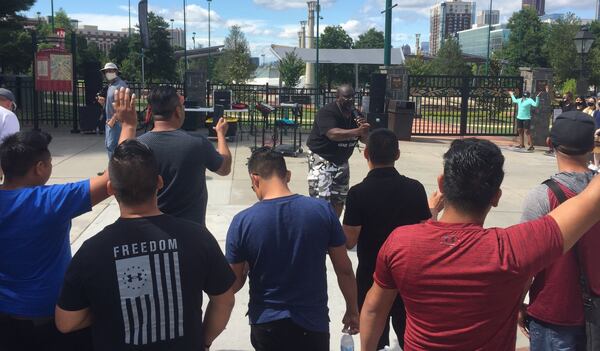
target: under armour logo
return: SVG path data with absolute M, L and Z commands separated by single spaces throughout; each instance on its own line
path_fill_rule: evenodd
M 441 242 L 442 245 L 451 246 L 455 246 L 458 241 L 458 239 L 456 235 L 453 234 L 443 235 Z

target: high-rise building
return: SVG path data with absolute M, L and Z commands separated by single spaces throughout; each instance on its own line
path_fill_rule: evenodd
M 500 11 L 498 10 L 492 10 L 490 15 L 490 10 L 480 10 L 482 11 L 478 11 L 477 18 L 477 27 L 488 26 L 486 25 L 492 24 L 490 25 L 495 25 L 500 23 Z
M 175 28 L 173 29 L 168 29 L 169 35 L 169 40 L 172 47 L 178 47 L 183 48 L 185 45 L 185 41 L 183 29 L 179 28 Z
M 487 25 L 466 30 L 457 33 L 462 52 L 465 54 L 482 57 L 487 57 L 488 39 L 489 41 L 490 54 L 500 50 L 507 44 L 510 35 L 510 31 L 505 24 L 492 25 L 491 30 Z
M 411 49 L 410 45 L 406 44 L 402 46 L 401 49 L 405 57 L 411 55 Z
M 596 0 L 596 4 L 595 9 L 596 7 L 595 15 L 595 19 L 596 21 L 600 20 L 600 0 Z
M 435 56 L 444 40 L 455 35 L 459 31 L 470 29 L 474 21 L 473 13 L 475 6 L 475 2 L 467 2 L 459 0 L 454 0 L 450 1 L 444 1 L 433 6 L 430 11 L 430 53 Z
M 524 9 L 529 7 L 534 9 L 537 13 L 539 17 L 545 15 L 545 0 L 522 0 L 522 8 Z
M 421 42 L 421 53 L 425 55 L 429 55 L 430 51 L 430 42 Z

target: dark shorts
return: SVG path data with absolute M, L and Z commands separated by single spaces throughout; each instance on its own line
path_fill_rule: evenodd
M 519 129 L 523 129 L 530 130 L 531 120 L 525 120 L 517 119 L 517 128 Z
M 256 351 L 273 351 L 277 350 L 294 351 L 329 351 L 329 333 L 310 331 L 299 326 L 289 318 L 266 323 L 251 325 L 251 342 Z
M 309 175 L 308 173 L 309 193 L 311 197 L 324 199 L 329 202 L 334 203 L 345 203 L 349 187 L 349 180 L 350 176 L 349 169 L 349 165 L 347 161 L 341 164 L 336 164 L 324 159 L 318 155 L 310 152 L 308 156 Z

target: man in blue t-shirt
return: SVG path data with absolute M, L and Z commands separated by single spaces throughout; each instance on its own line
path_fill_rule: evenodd
M 46 133 L 29 131 L 16 133 L 6 138 L 0 147 L 0 162 L 5 174 L 4 184 L 0 186 L 0 350 L 84 350 L 85 346 L 74 343 L 72 337 L 63 337 L 54 326 L 54 310 L 63 278 L 71 257 L 69 234 L 71 226 L 71 219 L 91 210 L 92 206 L 108 198 L 107 188 L 108 174 L 79 182 L 45 186 L 52 173 L 52 159 L 48 146 L 52 138 Z M 135 101 L 123 88 L 116 103 L 117 115 L 123 124 L 121 140 L 135 137 Z
M 253 189 L 260 202 L 235 216 L 228 231 L 226 245 L 226 256 L 237 278 L 233 288 L 237 292 L 243 287 L 247 273 L 250 280 L 249 316 L 251 327 L 251 343 L 256 350 L 329 350 L 329 329 L 327 283 L 325 260 L 328 252 L 338 279 L 338 284 L 346 302 L 346 312 L 342 322 L 349 333 L 357 333 L 358 327 L 357 289 L 352 266 L 345 249 L 345 236 L 337 216 L 328 202 L 291 193 L 288 187 L 290 175 L 282 155 L 267 148 L 262 148 L 253 153 L 248 163 L 248 167 Z

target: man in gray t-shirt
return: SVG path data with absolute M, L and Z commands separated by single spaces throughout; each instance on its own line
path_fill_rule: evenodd
M 115 91 L 119 90 L 122 87 L 127 88 L 127 83 L 118 76 L 119 71 L 116 64 L 108 62 L 101 71 L 108 82 L 108 88 L 106 98 L 100 97 L 98 98 L 98 102 L 102 105 L 105 110 L 106 117 L 105 134 L 105 144 L 109 159 L 110 159 L 116 147 L 117 147 L 121 130 L 121 124 L 113 117 L 114 113 L 113 105 Z
M 158 192 L 158 204 L 162 212 L 204 225 L 208 198 L 205 173 L 207 169 L 222 176 L 228 175 L 231 170 L 232 157 L 226 142 L 227 123 L 224 118 L 220 119 L 215 128 L 217 136 L 217 150 L 204 136 L 193 136 L 180 129 L 185 117 L 184 113 L 183 100 L 172 86 L 161 86 L 152 90 L 148 97 L 148 101 L 152 110 L 155 126 L 153 130 L 137 138 L 152 150 L 159 164 L 160 172 L 164 182 L 164 187 Z

